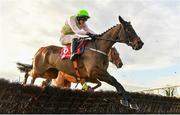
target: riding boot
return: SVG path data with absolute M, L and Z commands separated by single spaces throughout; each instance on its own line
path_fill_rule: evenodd
M 71 46 L 71 60 L 75 60 L 73 59 L 77 58 L 78 53 L 77 55 L 76 50 L 78 43 L 78 38 L 74 38 L 72 41 Z

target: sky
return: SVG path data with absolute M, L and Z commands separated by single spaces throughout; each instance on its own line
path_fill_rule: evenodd
M 16 62 L 20 62 L 30 64 L 32 63 L 32 59 L 36 51 L 42 46 L 55 45 L 60 45 L 59 39 L 60 35 L 60 31 L 65 21 L 68 17 L 76 14 L 79 9 L 88 9 L 91 18 L 87 22 L 88 26 L 97 33 L 101 33 L 113 26 L 119 23 L 118 16 L 121 15 L 126 21 L 130 21 L 135 30 L 144 43 L 143 49 L 136 51 L 127 45 L 116 43 L 115 45 L 124 64 L 122 68 L 118 69 L 111 63 L 108 68 L 108 72 L 116 78 L 121 83 L 125 86 L 144 87 L 152 88 L 177 85 L 180 85 L 180 40 L 179 36 L 180 32 L 180 0 L 102 0 L 30 0 L 0 0 L 0 53 L 1 51 L 0 60 L 0 77 L 12 81 L 23 81 L 23 74 L 18 71 L 16 67 Z M 106 84 L 102 86 L 102 89 L 112 89 L 112 87 Z

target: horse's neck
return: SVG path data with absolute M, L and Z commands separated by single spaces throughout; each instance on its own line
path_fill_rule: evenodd
M 111 48 L 115 42 L 112 41 L 116 41 L 118 34 L 119 31 L 121 27 L 119 26 L 121 25 L 117 25 L 113 27 L 104 33 L 103 34 L 101 38 L 101 40 L 97 40 L 96 42 L 98 49 L 102 51 L 107 53 L 108 54 Z

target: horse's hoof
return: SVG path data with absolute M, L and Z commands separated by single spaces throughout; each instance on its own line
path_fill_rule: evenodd
M 135 104 L 130 104 L 130 108 L 133 109 L 138 110 L 139 109 L 138 105 L 134 103 Z
M 83 85 L 82 90 L 84 91 L 88 91 L 89 87 L 86 83 L 84 84 Z
M 120 103 L 124 106 L 128 107 L 129 105 L 128 101 L 123 99 L 119 101 L 121 102 Z
M 27 84 L 22 83 L 21 85 L 23 86 L 27 86 Z
M 40 85 L 41 89 L 45 89 L 47 87 L 45 86 L 41 86 Z

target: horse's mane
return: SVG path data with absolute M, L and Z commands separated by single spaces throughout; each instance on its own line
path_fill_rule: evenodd
M 113 26 L 102 33 L 100 34 L 98 34 L 98 36 L 102 36 L 109 31 L 118 25 L 120 24 L 117 24 Z

